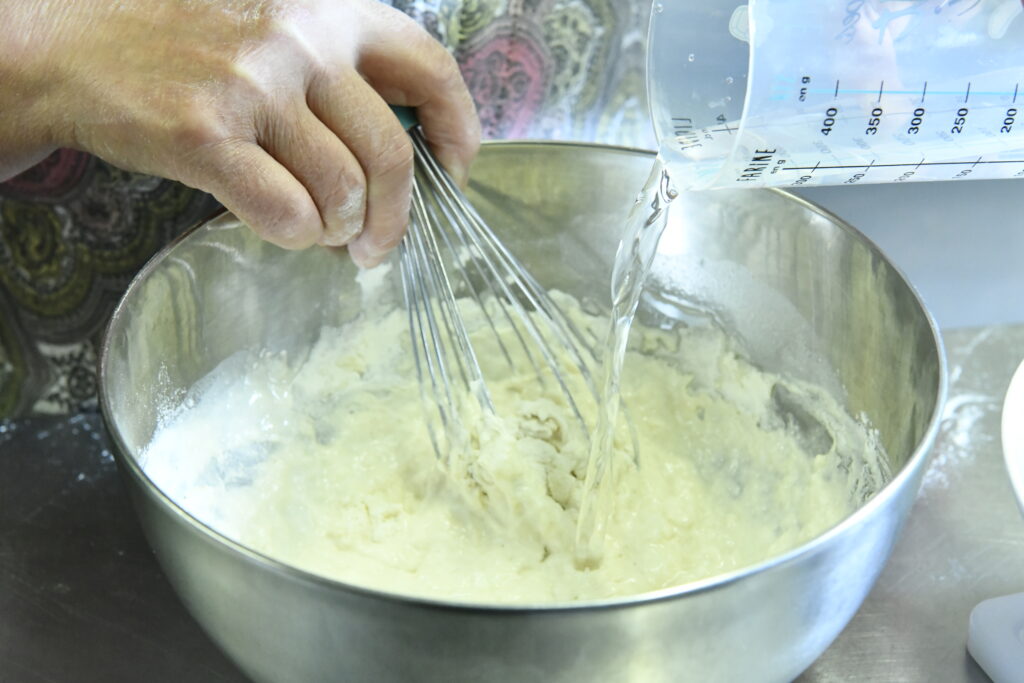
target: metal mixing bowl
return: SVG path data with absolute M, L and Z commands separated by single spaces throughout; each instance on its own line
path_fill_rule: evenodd
M 702 324 L 689 305 L 695 301 L 735 332 L 752 361 L 764 368 L 814 381 L 832 390 L 853 415 L 865 414 L 879 430 L 895 474 L 888 485 L 843 522 L 791 552 L 735 573 L 641 596 L 586 604 L 525 608 L 470 605 L 402 598 L 311 575 L 243 547 L 206 527 L 161 493 L 135 461 L 153 433 L 160 410 L 180 402 L 185 391 L 225 358 L 242 348 L 307 349 L 325 324 L 337 325 L 356 314 L 355 269 L 345 254 L 319 249 L 290 253 L 261 242 L 227 215 L 201 227 L 156 256 L 134 281 L 113 316 L 102 352 L 102 407 L 145 530 L 169 579 L 197 620 L 242 669 L 258 681 L 716 681 L 789 680 L 800 673 L 827 647 L 856 611 L 884 564 L 915 496 L 945 394 L 944 354 L 933 321 L 906 280 L 866 238 L 832 216 L 783 192 L 750 190 L 679 197 L 640 315 L 659 325 L 678 320 Z M 543 283 L 583 297 L 606 292 L 611 261 L 624 217 L 652 162 L 650 154 L 617 148 L 549 143 L 486 144 L 473 171 L 469 198 Z

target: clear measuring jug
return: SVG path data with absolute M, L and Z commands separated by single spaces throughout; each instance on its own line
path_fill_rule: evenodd
M 748 0 L 657 0 L 652 8 L 648 60 L 648 88 L 652 115 L 663 158 L 678 189 L 750 186 L 800 186 L 931 180 L 1024 177 L 1024 22 L 1021 0 Z

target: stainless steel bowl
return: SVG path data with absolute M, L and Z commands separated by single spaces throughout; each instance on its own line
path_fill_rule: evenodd
M 252 551 L 207 528 L 162 494 L 135 461 L 152 434 L 161 409 L 176 404 L 191 385 L 233 352 L 253 346 L 298 351 L 310 345 L 324 324 L 338 324 L 356 314 L 355 269 L 345 255 L 317 249 L 294 254 L 262 243 L 228 215 L 206 224 L 156 256 L 133 282 L 112 318 L 102 353 L 102 406 L 142 523 L 166 573 L 195 618 L 244 671 L 258 681 L 723 681 L 790 680 L 811 664 L 851 618 L 880 572 L 915 496 L 945 394 L 944 354 L 933 321 L 906 280 L 869 241 L 836 218 L 783 192 L 753 190 L 682 196 L 662 246 L 642 314 L 656 322 L 695 319 L 677 295 L 684 290 L 738 334 L 755 364 L 818 382 L 835 391 L 852 414 L 866 414 L 879 430 L 895 473 L 890 483 L 852 515 L 808 544 L 743 571 L 645 595 L 596 603 L 525 608 L 468 605 L 397 597 L 314 576 Z M 653 159 L 646 153 L 618 148 L 549 143 L 486 144 L 473 171 L 470 198 L 543 283 L 580 295 L 597 296 L 606 291 L 610 264 L 624 216 Z

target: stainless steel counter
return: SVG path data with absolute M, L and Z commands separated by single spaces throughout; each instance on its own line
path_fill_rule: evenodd
M 0 683 L 241 681 L 245 679 L 206 638 L 174 596 L 143 539 L 117 473 L 98 416 L 0 422 Z M 810 682 L 861 681 L 986 681 L 986 677 L 965 652 L 967 616 L 979 600 L 1024 590 L 1024 527 L 1003 466 L 998 433 L 1002 398 L 1015 366 L 1024 355 L 1024 324 L 951 331 L 945 335 L 951 370 L 951 392 L 943 426 L 919 497 L 896 551 L 864 606 L 834 644 L 800 680 Z
M 1024 525 L 1004 466 L 999 433 L 1002 401 L 1014 370 L 1024 355 L 1024 325 L 958 330 L 944 334 L 950 369 L 950 390 L 942 427 L 914 507 L 896 549 L 871 594 L 846 630 L 800 680 L 809 682 L 870 681 L 985 681 L 990 680 L 965 651 L 969 611 L 983 599 L 1024 591 Z

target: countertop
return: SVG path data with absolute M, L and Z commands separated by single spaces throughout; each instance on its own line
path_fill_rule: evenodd
M 1024 355 L 1024 231 L 1014 217 L 1024 216 L 1024 194 L 1018 181 L 979 182 L 808 189 L 800 193 L 862 228 L 911 279 L 945 332 L 951 383 L 944 419 L 919 496 L 897 547 L 875 587 L 849 626 L 800 680 L 817 683 L 847 681 L 988 681 L 965 650 L 968 614 L 982 599 L 1024 591 L 1024 521 L 1018 512 L 1001 457 L 999 430 L 1002 399 L 1015 366 Z M 0 422 L 0 683 L 243 681 L 244 677 L 205 636 L 172 593 L 143 537 L 111 456 L 112 446 L 97 415 Z
M 957 330 L 944 334 L 949 364 L 950 388 L 942 423 L 917 499 L 893 554 L 871 593 L 847 628 L 800 680 L 818 683 L 857 681 L 953 682 L 990 680 L 966 652 L 967 616 L 981 600 L 1024 591 L 1024 524 L 1002 458 L 1000 431 L 1002 401 L 1014 371 L 1024 354 L 1024 324 Z
M 0 680 L 4 683 L 242 681 L 244 677 L 205 636 L 174 595 L 143 538 L 111 454 L 112 446 L 97 415 L 68 418 L 38 418 L 0 424 Z M 965 650 L 967 617 L 977 601 L 1024 590 L 1024 521 L 1017 510 L 1001 456 L 999 430 L 1001 402 L 1013 370 L 1024 354 L 1024 324 L 956 330 L 945 334 L 951 378 L 950 394 L 940 433 L 921 490 L 900 541 L 874 589 L 847 629 L 800 680 L 808 682 L 869 681 L 988 681 Z

